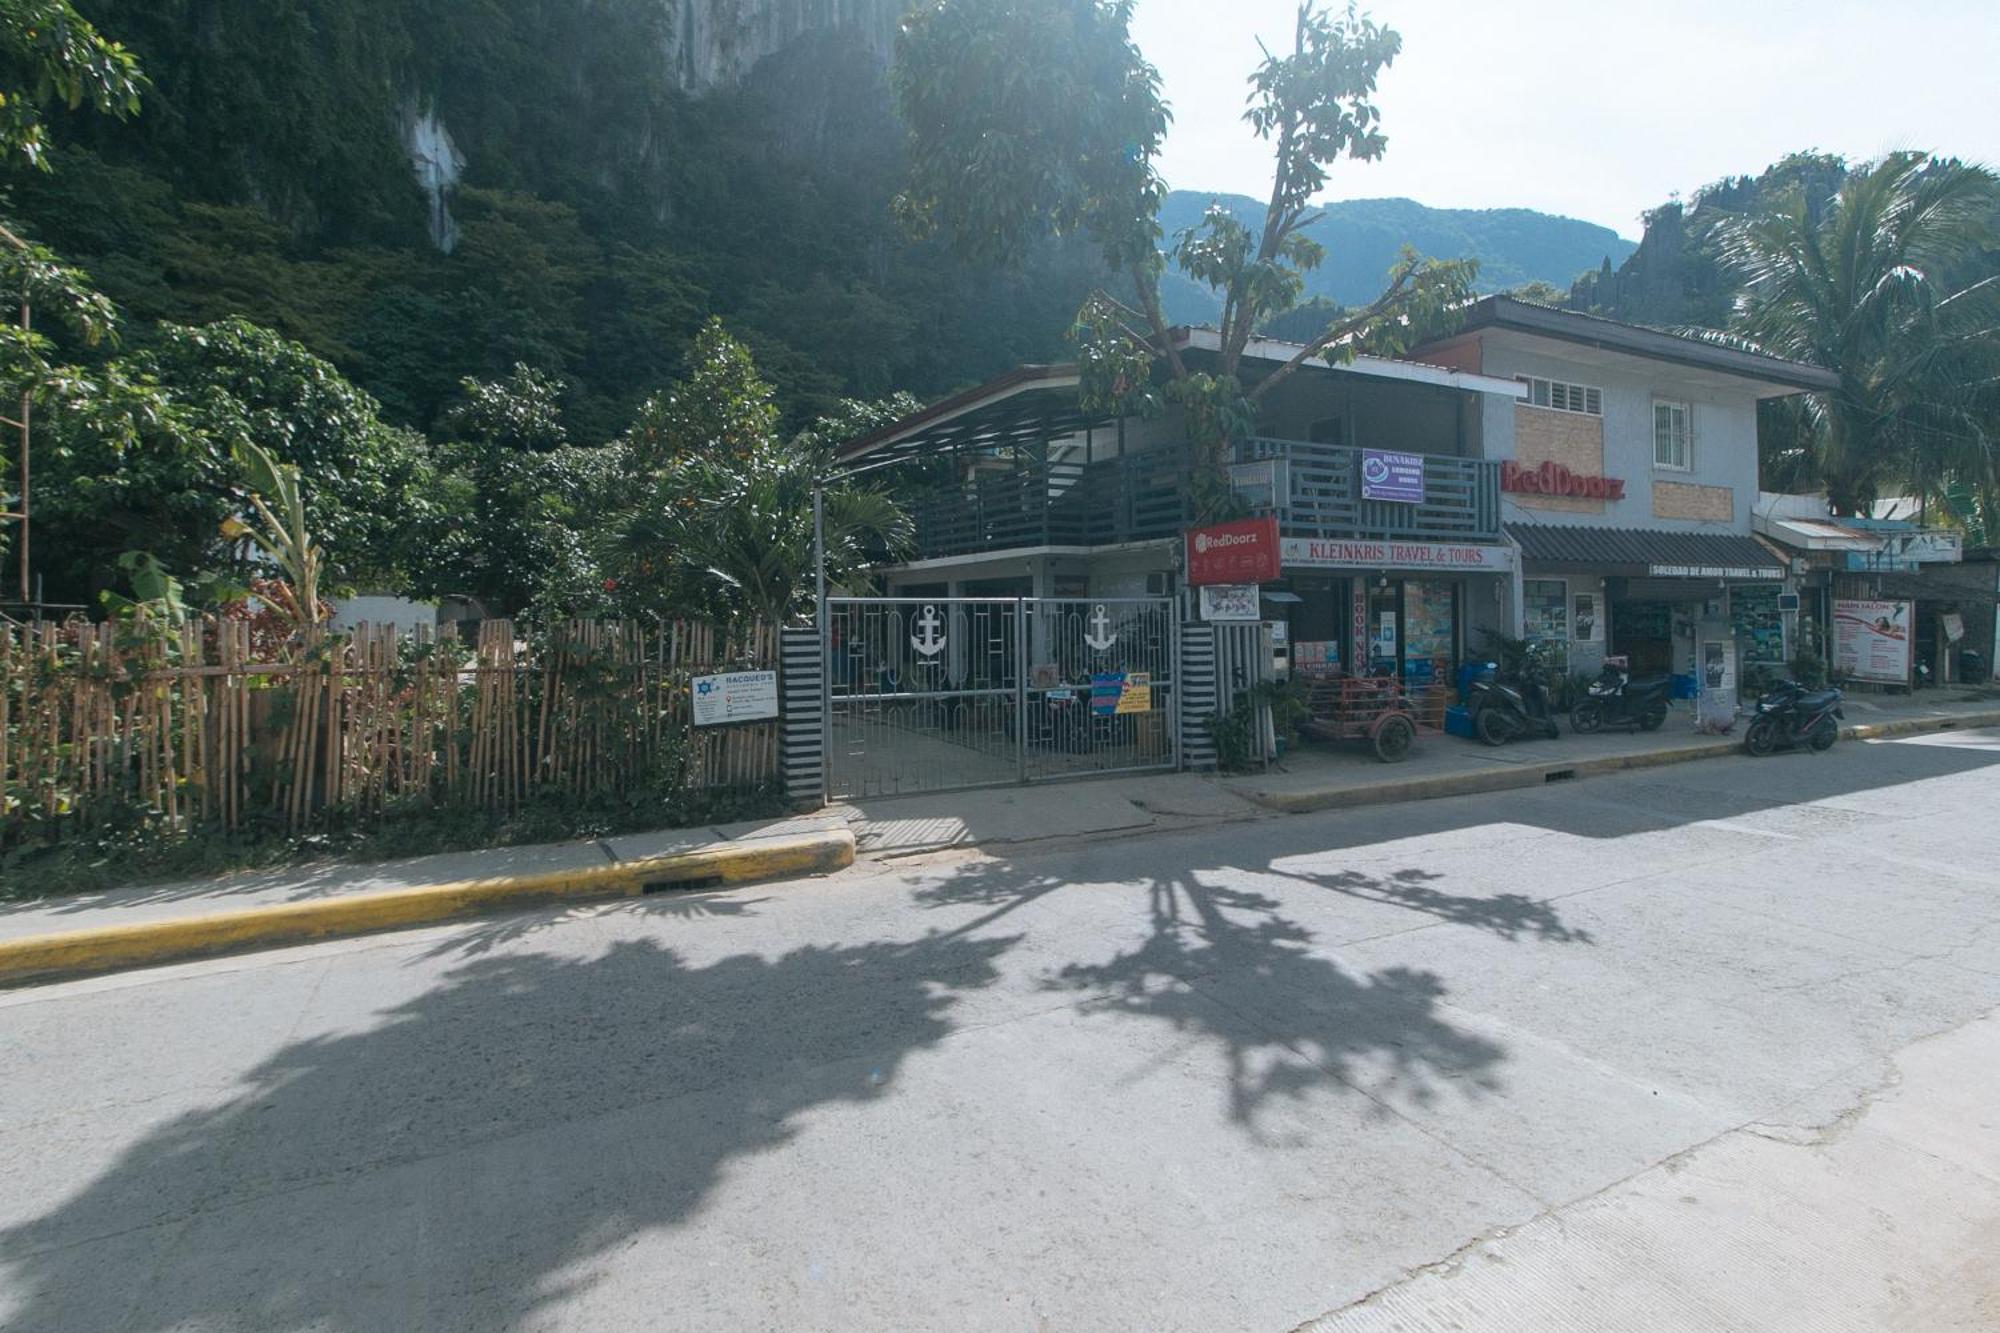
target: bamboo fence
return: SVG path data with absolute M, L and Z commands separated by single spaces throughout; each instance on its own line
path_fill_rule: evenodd
M 450 627 L 363 625 L 257 653 L 245 622 L 210 617 L 168 629 L 145 623 L 0 625 L 0 846 L 57 840 L 70 832 L 138 818 L 168 831 L 263 829 L 292 832 L 375 820 L 391 807 L 417 803 L 508 812 L 538 801 L 754 788 L 777 779 L 778 720 L 695 729 L 690 717 L 691 677 L 721 670 L 776 668 L 776 629 L 575 620 L 521 632 L 508 620 L 485 621 L 468 644 Z

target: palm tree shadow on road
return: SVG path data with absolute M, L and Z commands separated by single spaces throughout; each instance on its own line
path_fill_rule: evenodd
M 1319 1091 L 1362 1093 L 1387 1115 L 1399 1104 L 1427 1105 L 1449 1088 L 1473 1098 L 1500 1090 L 1501 1045 L 1454 1025 L 1441 1007 L 1449 990 L 1436 972 L 1399 966 L 1357 976 L 1315 945 L 1313 934 L 1269 894 L 1219 884 L 1226 871 L 1205 872 L 1171 864 L 1185 851 L 1149 851 L 1132 844 L 1120 861 L 1117 884 L 1074 889 L 1083 894 L 1122 894 L 1133 879 L 1144 885 L 1146 926 L 1139 942 L 1104 961 L 1061 965 L 1041 981 L 1046 990 L 1076 994 L 1089 1008 L 1157 1021 L 1218 1046 L 1227 1077 L 1230 1117 L 1249 1132 L 1259 1133 L 1258 1112 L 1275 1096 L 1299 1100 Z M 1377 877 L 1353 871 L 1316 875 L 1260 870 L 1313 889 L 1410 910 L 1439 923 L 1481 930 L 1507 940 L 1590 944 L 1589 932 L 1565 924 L 1554 904 L 1517 894 L 1455 896 L 1428 883 L 1439 877 L 1413 867 Z M 971 862 L 915 896 L 934 909 L 984 908 L 958 931 L 983 929 L 1074 886 L 1031 869 L 1031 860 Z

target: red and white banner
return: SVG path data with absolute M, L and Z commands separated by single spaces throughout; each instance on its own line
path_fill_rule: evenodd
M 1203 527 L 1188 532 L 1185 537 L 1187 580 L 1190 586 L 1259 584 L 1278 578 L 1281 570 L 1279 528 L 1274 515 Z
M 1507 572 L 1514 567 L 1514 550 L 1509 546 L 1400 540 L 1349 540 L 1285 538 L 1280 545 L 1283 566 L 1324 569 L 1439 570 L 1470 572 Z

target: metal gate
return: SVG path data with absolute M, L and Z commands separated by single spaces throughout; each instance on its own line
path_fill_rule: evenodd
M 835 598 L 827 600 L 828 788 L 835 799 L 924 792 L 1178 766 L 1175 683 L 1177 619 L 1169 599 Z

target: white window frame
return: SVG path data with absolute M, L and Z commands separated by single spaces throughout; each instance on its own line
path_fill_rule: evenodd
M 1655 470 L 1685 473 L 1693 472 L 1693 418 L 1692 403 L 1687 400 L 1657 399 L 1653 400 L 1653 466 Z M 1680 457 L 1678 462 L 1662 456 L 1660 415 L 1663 409 L 1680 413 L 1681 424 L 1678 439 Z
M 1553 380 L 1542 377 L 1519 375 L 1515 379 L 1528 387 L 1528 395 L 1519 401 L 1523 405 L 1548 410 L 1601 418 L 1603 414 L 1601 387 Z

